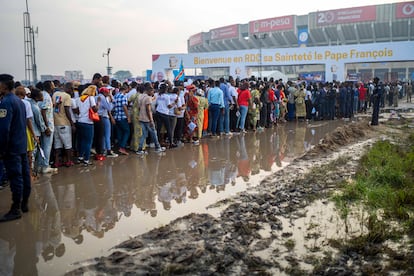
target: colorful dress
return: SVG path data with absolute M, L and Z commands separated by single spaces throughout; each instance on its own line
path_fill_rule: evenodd
M 300 90 L 295 91 L 295 103 L 296 117 L 306 117 L 306 106 L 305 101 L 306 93 L 302 87 Z
M 185 120 L 185 133 L 184 135 L 187 140 L 191 141 L 194 133 L 198 133 L 199 132 L 195 132 L 197 128 L 197 123 L 198 111 L 199 102 L 197 98 L 189 93 L 188 92 L 185 96 L 186 105 L 187 105 Z M 192 127 L 193 125 L 194 123 L 196 127 Z
M 133 127 L 133 130 L 130 144 L 131 148 L 135 151 L 139 150 L 138 149 L 140 138 L 142 135 L 142 130 L 141 125 L 139 121 L 139 104 L 138 97 L 141 94 L 137 93 L 132 95 L 129 99 L 129 101 L 132 105 L 132 110 L 131 119 Z

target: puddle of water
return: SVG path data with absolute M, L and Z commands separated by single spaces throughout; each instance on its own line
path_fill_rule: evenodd
M 166 224 L 175 219 L 193 212 L 219 214 L 220 208 L 205 210 L 207 206 L 259 184 L 264 177 L 280 169 L 316 144 L 325 134 L 334 130 L 342 121 L 310 123 L 287 123 L 275 129 L 268 129 L 262 132 L 234 136 L 230 138 L 206 139 L 198 146 L 189 145 L 169 151 L 163 156 L 150 152 L 145 158 L 133 155 L 97 162 L 91 167 L 61 168 L 58 174 L 51 176 L 43 176 L 34 184 L 30 204 L 30 211 L 21 220 L 2 224 L 0 230 L 0 275 L 18 274 L 23 275 L 33 275 L 35 270 L 39 275 L 60 275 L 76 267 L 72 264 L 95 257 L 109 254 L 112 247 L 125 240 Z M 10 201 L 10 193 L 8 189 L 0 192 L 0 210 L 7 211 Z

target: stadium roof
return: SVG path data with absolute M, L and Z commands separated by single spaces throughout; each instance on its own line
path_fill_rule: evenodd
M 412 40 L 414 33 L 414 24 L 412 20 L 414 16 L 414 1 L 389 4 L 367 6 L 325 11 L 320 11 L 298 16 L 292 15 L 251 21 L 246 24 L 236 24 L 213 29 L 208 32 L 204 32 L 193 35 L 188 40 L 188 53 L 238 50 L 260 48 L 291 48 L 300 46 L 299 34 L 304 33 L 302 37 L 308 47 L 318 46 L 341 45 Z

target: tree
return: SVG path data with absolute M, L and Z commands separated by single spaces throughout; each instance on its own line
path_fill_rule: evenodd
M 127 79 L 132 77 L 132 73 L 128 70 L 120 70 L 116 72 L 115 72 L 113 76 L 114 76 L 114 78 L 120 81 L 123 81 Z

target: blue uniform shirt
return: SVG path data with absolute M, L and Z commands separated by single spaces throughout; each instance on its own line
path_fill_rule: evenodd
M 17 96 L 12 93 L 9 93 L 3 97 L 3 98 L 0 102 L 0 156 L 9 155 L 16 155 L 25 154 L 27 150 L 26 117 L 26 112 L 24 103 Z

